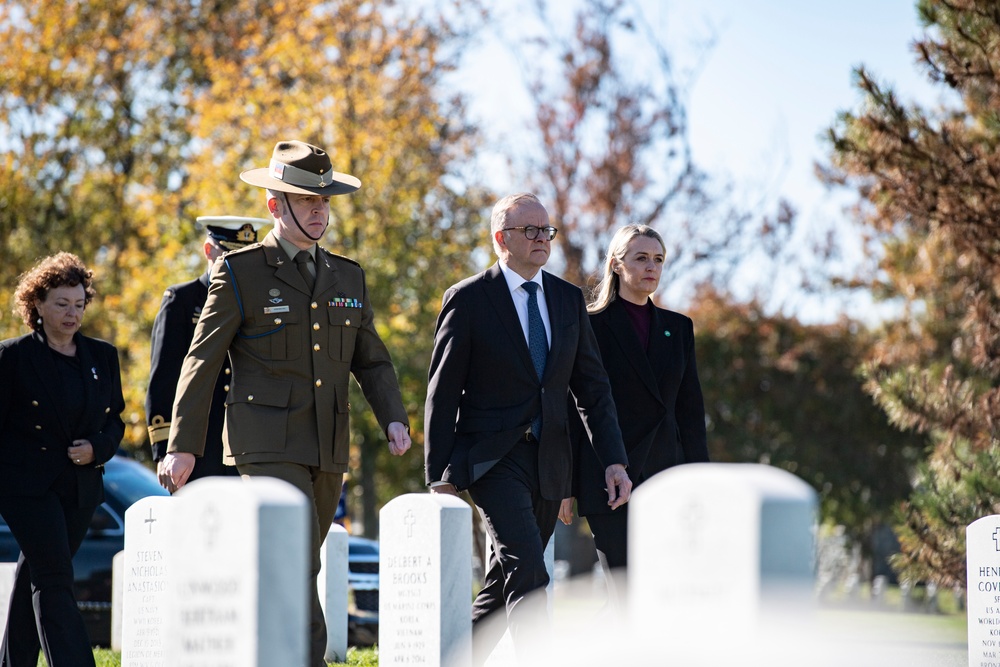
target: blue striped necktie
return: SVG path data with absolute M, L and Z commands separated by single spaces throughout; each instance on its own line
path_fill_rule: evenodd
M 547 338 L 538 306 L 537 295 L 538 284 L 530 281 L 522 284 L 522 288 L 528 292 L 528 337 L 530 356 L 540 381 L 544 373 L 548 348 Z M 531 423 L 532 432 L 536 439 L 540 438 L 541 426 L 541 413 Z

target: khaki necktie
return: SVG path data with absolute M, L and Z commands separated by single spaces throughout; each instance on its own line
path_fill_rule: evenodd
M 312 259 L 310 254 L 307 250 L 302 250 L 295 256 L 295 260 L 298 270 L 310 291 L 312 290 L 315 282 L 313 275 L 310 271 L 309 264 Z

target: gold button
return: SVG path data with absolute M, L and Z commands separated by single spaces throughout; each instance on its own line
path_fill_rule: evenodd
M 32 406 L 36 407 L 40 404 L 35 400 L 32 400 L 31 404 Z
M 248 401 L 252 401 L 254 400 L 254 396 L 253 395 L 249 395 L 247 399 Z
M 318 343 L 313 346 L 314 351 L 320 351 L 320 346 Z
M 348 326 L 352 325 L 351 324 L 350 318 L 345 321 L 345 325 Z
M 224 385 L 224 391 L 228 393 L 230 389 L 230 385 L 226 384 L 228 385 Z
M 311 308 L 313 309 L 317 309 L 318 307 L 318 306 L 317 302 L 312 302 L 311 304 Z
M 320 328 L 320 327 L 319 323 L 314 323 L 312 328 L 314 329 L 312 330 L 319 330 Z
M 35 425 L 35 429 L 37 430 L 41 430 L 42 429 L 41 425 Z
M 110 413 L 110 408 L 108 407 L 105 408 L 105 412 L 106 414 Z
M 321 387 L 322 385 L 322 381 L 321 379 L 317 379 L 315 382 L 315 386 L 317 387 Z
M 225 372 L 226 375 L 230 375 L 231 373 L 231 369 L 227 367 L 224 372 Z
M 352 410 L 351 409 L 351 405 L 350 402 L 348 402 L 347 407 L 348 411 Z
M 282 321 L 281 318 L 275 318 L 274 320 L 274 324 L 278 325 L 279 323 L 280 325 Z

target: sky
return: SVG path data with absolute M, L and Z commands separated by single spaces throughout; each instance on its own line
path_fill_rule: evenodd
M 900 98 L 929 106 L 939 103 L 940 89 L 933 87 L 916 65 L 911 43 L 922 34 L 913 0 L 840 0 L 833 2 L 782 0 L 639 0 L 649 24 L 666 45 L 680 76 L 688 77 L 687 98 L 690 142 L 695 163 L 711 174 L 734 183 L 737 195 L 762 212 L 772 212 L 779 198 L 787 200 L 798 212 L 801 225 L 799 243 L 805 244 L 809 235 L 822 235 L 831 225 L 848 233 L 844 209 L 847 193 L 828 193 L 814 175 L 814 163 L 828 159 L 828 147 L 821 137 L 840 111 L 858 108 L 862 98 L 852 83 L 853 69 L 862 63 L 882 82 L 892 84 Z M 516 136 L 522 130 L 529 101 L 518 81 L 518 65 L 499 43 L 504 39 L 501 29 L 468 54 L 459 84 L 474 92 L 470 109 L 494 137 Z M 835 305 L 794 294 L 795 285 L 776 286 L 776 300 L 805 320 L 833 320 L 842 312 L 872 320 L 871 304 L 860 302 Z M 495 175 L 500 190 L 517 185 L 502 176 L 506 166 L 485 156 L 486 169 Z M 519 15 L 500 16 L 499 25 L 520 19 Z M 714 43 L 709 50 L 698 47 L 709 38 Z

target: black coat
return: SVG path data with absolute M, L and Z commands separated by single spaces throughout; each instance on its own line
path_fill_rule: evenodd
M 498 264 L 446 291 L 437 323 L 425 409 L 425 461 L 427 482 L 444 481 L 466 489 L 502 458 L 527 431 L 535 414 L 542 413 L 542 429 L 538 451 L 538 475 L 543 498 L 556 501 L 570 494 L 573 467 L 568 427 L 567 388 L 574 390 L 594 437 L 594 445 L 602 456 L 602 480 L 605 466 L 625 463 L 625 456 L 606 377 L 587 316 L 581 289 L 543 271 L 545 297 L 551 329 L 551 345 L 542 379 L 537 376 L 510 291 Z
M 184 359 L 193 338 L 196 326 L 208 294 L 209 276 L 207 272 L 197 279 L 170 287 L 165 291 L 153 326 L 151 339 L 150 375 L 145 403 L 146 417 L 154 461 L 158 461 L 166 455 L 171 418 L 176 389 Z M 217 379 L 209 416 L 204 455 L 198 458 L 189 481 L 207 476 L 238 474 L 235 467 L 223 463 L 223 429 L 225 418 L 225 402 L 231 378 L 230 364 L 227 359 Z
M 48 489 L 59 474 L 71 467 L 77 475 L 81 506 L 98 505 L 103 499 L 102 465 L 114 455 L 124 435 L 124 424 L 120 416 L 124 406 L 117 350 L 109 343 L 78 334 L 74 336 L 85 387 L 85 407 L 80 426 L 74 431 L 67 420 L 65 408 L 66 398 L 53 355 L 42 334 L 38 332 L 0 342 L 0 494 L 12 496 L 38 496 Z M 88 439 L 93 446 L 95 461 L 87 465 L 75 466 L 66 454 L 75 439 Z
M 590 319 L 609 378 L 628 458 L 628 472 L 634 488 L 660 471 L 679 464 L 708 461 L 704 406 L 695 357 L 693 326 L 691 319 L 681 314 L 655 307 L 651 316 L 648 351 L 644 350 L 623 305 L 618 299 L 603 310 L 591 315 Z M 580 424 L 575 426 L 574 433 L 576 467 L 574 490 L 580 514 L 610 513 L 605 489 L 604 468 L 595 454 Z

